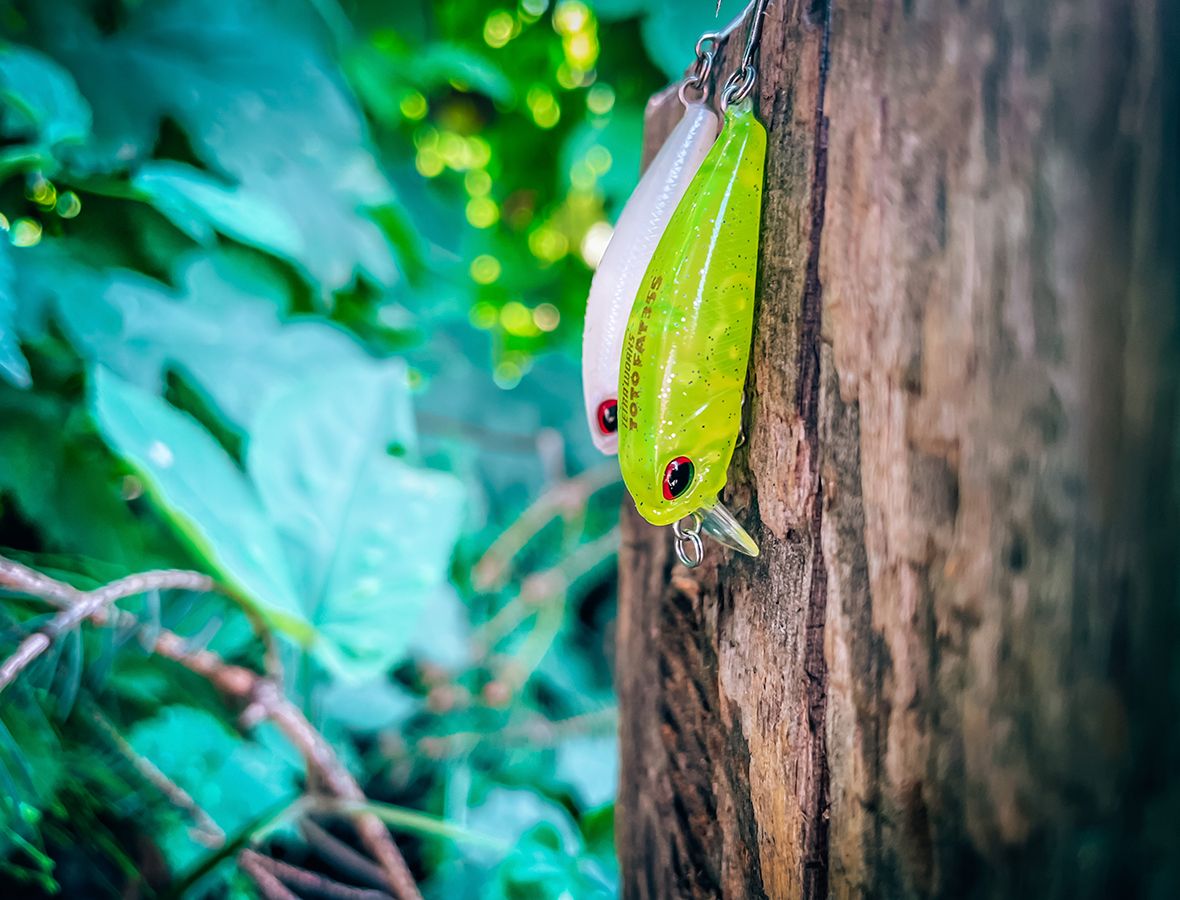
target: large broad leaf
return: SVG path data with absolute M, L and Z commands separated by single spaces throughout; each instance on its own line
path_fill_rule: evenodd
M 288 320 L 281 314 L 285 305 L 276 286 L 264 284 L 214 257 L 196 259 L 180 274 L 185 296 L 205 326 L 199 335 L 172 332 L 164 343 L 170 359 L 179 364 L 212 399 L 225 416 L 245 430 L 262 405 L 303 379 L 369 358 L 354 338 L 337 326 L 317 317 Z M 144 327 L 131 310 L 129 321 L 136 332 Z
M 201 426 L 157 397 L 133 386 L 100 365 L 94 372 L 93 399 L 95 416 L 107 441 L 141 474 L 155 500 L 200 553 L 241 596 L 272 624 L 302 639 L 309 639 L 310 631 L 295 594 L 277 536 L 252 487 L 225 452 Z
M 363 209 L 391 203 L 392 191 L 368 148 L 362 120 L 309 29 L 297 30 L 279 10 L 270 13 L 261 4 L 227 3 L 220 0 L 171 0 L 132 5 L 126 23 L 112 34 L 103 34 L 82 8 L 32 7 L 33 33 L 44 49 L 71 71 L 94 110 L 93 140 L 66 158 L 76 172 L 135 169 L 147 160 L 155 143 L 161 118 L 169 115 L 183 127 L 202 162 L 239 184 L 248 196 L 262 198 L 269 208 L 283 210 L 301 237 L 297 260 L 327 293 L 349 284 L 358 268 L 380 283 L 392 283 L 396 274 L 390 250 L 379 229 L 362 214 Z M 205 194 L 214 222 L 226 198 Z M 274 248 L 283 254 L 293 249 L 289 239 Z
M 132 181 L 133 186 L 176 225 L 200 243 L 210 245 L 216 242 L 215 230 L 250 244 L 272 251 L 297 263 L 306 249 L 304 237 L 283 207 L 246 186 L 228 186 L 219 180 L 190 166 L 171 162 L 153 162 L 141 166 Z
M 401 656 L 413 635 L 415 621 L 445 576 L 461 522 L 463 493 L 456 479 L 439 472 L 415 468 L 387 452 L 392 444 L 399 453 L 414 449 L 414 433 L 404 369 L 400 362 L 367 362 L 346 367 L 298 384 L 259 412 L 250 436 L 247 466 L 270 515 L 280 529 L 307 612 L 321 638 L 316 653 L 337 674 L 357 679 L 377 675 Z
M 6 136 L 18 137 L 46 147 L 65 142 L 80 143 L 90 134 L 91 114 L 89 106 L 79 93 L 71 75 L 51 59 L 29 48 L 13 45 L 0 52 L 0 96 L 5 106 L 0 121 Z
M 58 255 L 50 246 L 22 254 L 19 286 L 28 307 L 36 301 L 49 305 L 83 358 L 108 368 L 145 390 L 161 393 L 164 370 L 171 365 L 183 370 L 232 424 L 246 430 L 257 408 L 273 392 L 280 392 L 300 377 L 365 358 L 357 342 L 336 326 L 315 318 L 284 323 L 282 313 L 286 304 L 280 287 L 254 276 L 218 256 L 197 256 L 180 268 L 181 291 L 175 291 L 147 277 L 128 271 L 100 272 Z
M 207 712 L 184 706 L 171 706 L 156 718 L 137 725 L 127 737 L 133 748 L 190 795 L 195 803 L 231 837 L 287 798 L 294 798 L 299 790 L 297 782 L 303 772 L 298 755 L 269 723 L 256 730 L 252 740 L 244 740 Z M 182 872 L 209 854 L 209 850 L 195 842 L 190 835 L 191 821 L 183 821 L 165 835 L 162 847 L 174 872 Z

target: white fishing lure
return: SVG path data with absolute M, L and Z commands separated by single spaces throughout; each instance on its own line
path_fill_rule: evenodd
M 650 260 L 678 203 L 718 134 L 718 117 L 700 102 L 688 104 L 684 115 L 642 177 L 620 215 L 610 241 L 593 278 L 586 309 L 582 359 L 584 399 L 591 434 L 597 448 L 607 455 L 618 453 L 617 416 L 617 393 L 622 346 L 629 316 Z

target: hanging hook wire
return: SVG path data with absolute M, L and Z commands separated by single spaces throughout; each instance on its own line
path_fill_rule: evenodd
M 694 568 L 700 564 L 703 559 L 703 545 L 700 535 L 702 519 L 698 512 L 693 512 L 687 518 L 691 519 L 692 524 L 688 529 L 682 528 L 682 519 L 673 524 L 673 528 L 676 539 L 675 549 L 677 557 L 682 564 L 689 568 Z M 691 556 L 687 550 L 688 546 L 693 550 Z
M 769 0 L 755 0 L 751 5 L 754 11 L 751 26 L 741 64 L 727 80 L 721 96 L 721 108 L 724 113 L 731 103 L 740 102 L 748 97 L 755 83 L 757 72 L 752 60 L 760 45 L 765 15 Z
M 759 0 L 750 0 L 749 4 L 731 21 L 723 28 L 718 31 L 706 32 L 699 38 L 694 48 L 696 57 L 691 74 L 680 85 L 679 96 L 682 103 L 687 106 L 686 91 L 692 89 L 701 92 L 700 102 L 704 102 L 708 95 L 708 80 L 717 51 L 721 43 L 742 25 L 758 5 Z

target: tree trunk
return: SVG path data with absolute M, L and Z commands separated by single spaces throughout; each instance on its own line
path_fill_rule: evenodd
M 697 570 L 675 566 L 669 530 L 650 527 L 624 503 L 618 641 L 622 763 L 617 829 L 624 898 L 1180 897 L 1180 636 L 1177 441 L 1180 202 L 1180 9 L 1168 0 L 838 0 L 831 6 L 775 0 L 766 21 L 755 107 L 770 133 L 756 325 L 743 429 L 724 499 L 763 548 L 753 561 L 713 546 Z M 673 91 L 648 106 L 647 159 L 679 114 Z M 745 35 L 736 34 L 715 69 L 721 81 L 734 69 Z

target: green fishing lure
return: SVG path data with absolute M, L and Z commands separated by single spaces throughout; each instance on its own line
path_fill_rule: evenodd
M 752 336 L 762 191 L 767 134 L 746 100 L 728 109 L 724 128 L 682 198 L 650 262 L 627 324 L 621 361 L 618 400 L 619 459 L 625 482 L 643 518 L 657 525 L 673 524 L 690 515 L 723 544 L 750 555 L 758 555 L 757 545 L 718 500 L 740 430 L 742 400 Z

